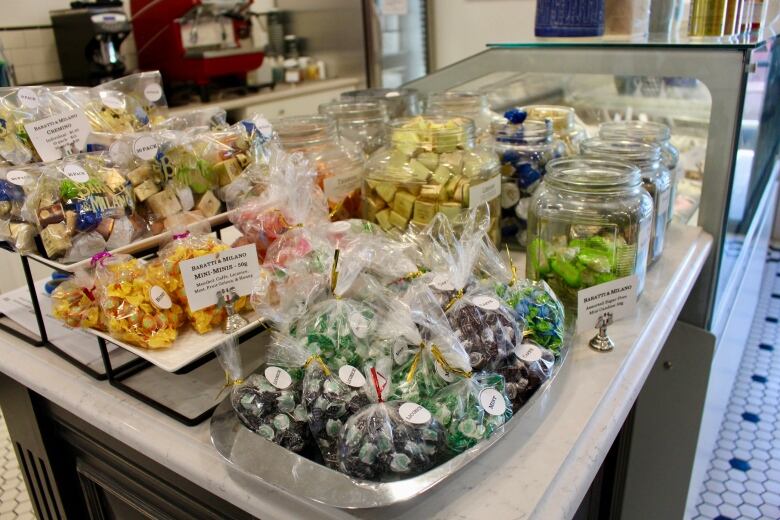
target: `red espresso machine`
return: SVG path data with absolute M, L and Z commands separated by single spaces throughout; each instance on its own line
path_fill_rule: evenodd
M 253 0 L 131 0 L 132 24 L 137 48 L 139 67 L 143 70 L 160 70 L 166 81 L 195 82 L 201 89 L 201 97 L 209 95 L 207 87 L 212 78 L 234 76 L 244 81 L 247 73 L 261 66 L 264 55 L 262 50 L 249 46 L 242 47 L 240 35 L 249 29 L 250 19 L 244 14 Z

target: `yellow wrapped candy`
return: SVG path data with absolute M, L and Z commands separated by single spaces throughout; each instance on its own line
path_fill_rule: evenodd
M 190 309 L 180 271 L 179 264 L 183 261 L 202 256 L 212 254 L 229 249 L 228 245 L 209 235 L 193 235 L 188 232 L 182 235 L 176 235 L 174 241 L 165 246 L 159 253 L 160 261 L 152 265 L 150 269 L 159 270 L 157 276 L 167 281 L 166 289 L 177 302 L 186 309 L 186 314 L 192 326 L 199 334 L 203 334 L 219 326 L 225 321 L 227 314 L 224 308 L 214 305 L 194 311 Z M 236 300 L 234 308 L 239 312 L 247 308 L 248 299 L 245 295 Z
M 88 328 L 104 330 L 98 300 L 95 294 L 95 283 L 92 277 L 83 272 L 79 272 L 74 277 L 63 282 L 52 292 L 52 313 L 55 318 L 61 321 L 66 325 L 73 328 Z

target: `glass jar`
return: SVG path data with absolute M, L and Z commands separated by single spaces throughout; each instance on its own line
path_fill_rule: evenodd
M 427 114 L 451 117 L 465 117 L 473 120 L 475 124 L 478 138 L 487 137 L 494 122 L 500 122 L 504 120 L 489 108 L 486 95 L 472 92 L 445 91 L 428 94 L 426 109 Z
M 369 160 L 363 192 L 363 218 L 377 223 L 385 230 L 396 229 L 405 231 L 410 223 L 424 227 L 438 211 L 454 219 L 466 208 L 474 208 L 487 201 L 490 209 L 490 236 L 497 243 L 499 238 L 498 221 L 501 184 L 498 165 L 494 152 L 474 144 L 474 122 L 465 118 L 447 118 L 436 116 L 420 116 L 395 120 L 390 125 L 390 144 L 374 153 Z
M 348 140 L 358 145 L 367 154 L 371 154 L 386 143 L 386 126 L 388 119 L 385 105 L 377 101 L 355 102 L 345 102 L 335 101 L 319 105 L 319 112 L 332 118 L 335 122 L 340 137 Z
M 577 155 L 579 152 L 579 145 L 587 136 L 583 128 L 577 125 L 575 111 L 572 107 L 553 105 L 529 105 L 519 109 L 526 112 L 528 120 L 541 121 L 548 119 L 552 121 L 554 134 L 555 138 L 564 144 L 566 155 Z
M 559 297 L 569 313 L 577 314 L 577 294 L 579 290 L 634 274 L 638 277 L 638 294 L 643 289 L 647 266 L 647 257 L 653 209 L 652 199 L 642 186 L 639 168 L 627 163 L 584 157 L 554 159 L 548 163 L 546 177 L 532 198 L 529 210 L 528 244 L 526 262 L 526 276 L 534 280 L 545 280 Z
M 604 122 L 599 127 L 599 136 L 605 139 L 626 139 L 642 141 L 659 145 L 661 149 L 661 161 L 671 174 L 671 209 L 667 215 L 668 224 L 672 219 L 678 184 L 682 177 L 678 169 L 679 157 L 679 152 L 675 146 L 670 143 L 671 131 L 669 127 L 662 123 L 646 121 L 622 121 L 618 122 Z
M 581 145 L 581 150 L 583 155 L 606 159 L 614 159 L 630 163 L 639 168 L 641 173 L 643 186 L 653 199 L 654 213 L 648 255 L 648 265 L 652 264 L 662 255 L 667 224 L 667 218 L 671 205 L 671 175 L 667 168 L 662 164 L 660 147 L 655 144 L 624 140 L 620 141 L 597 138 L 592 138 L 584 141 Z
M 400 117 L 415 116 L 420 113 L 419 99 L 417 90 L 402 88 L 397 89 L 383 88 L 373 88 L 350 91 L 341 94 L 342 101 L 380 101 L 385 103 L 388 115 L 390 119 L 395 119 Z
M 360 191 L 365 169 L 365 156 L 357 146 L 340 139 L 337 134 L 335 121 L 326 116 L 298 116 L 281 118 L 271 123 L 278 136 L 279 143 L 286 152 L 302 152 L 316 167 L 319 184 L 327 198 L 332 220 L 339 220 L 360 217 Z
M 562 156 L 561 143 L 554 140 L 551 122 L 527 121 L 514 124 L 506 120 L 502 122 L 494 121 L 491 127 L 492 138 L 491 143 L 499 161 L 502 181 L 501 194 L 501 215 L 500 226 L 502 241 L 506 244 L 524 249 L 527 242 L 527 227 L 529 198 L 539 185 L 544 173 L 547 161 Z

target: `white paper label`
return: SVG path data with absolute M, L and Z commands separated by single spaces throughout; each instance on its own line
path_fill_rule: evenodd
M 75 182 L 81 183 L 85 183 L 89 180 L 89 176 L 87 171 L 83 167 L 78 164 L 70 163 L 72 164 L 66 164 L 63 168 L 63 174 L 69 179 Z
M 104 105 L 112 109 L 116 110 L 120 110 L 124 109 L 124 102 L 122 98 L 122 94 L 117 91 L 105 91 L 100 93 L 101 100 Z
M 442 365 L 438 361 L 434 361 L 434 367 L 437 374 L 442 379 L 446 382 L 451 383 L 455 381 L 457 377 L 453 373 L 449 371 Z
M 349 316 L 349 323 L 352 330 L 355 335 L 359 338 L 365 338 L 368 334 L 370 326 L 370 321 L 364 316 L 358 312 L 352 312 Z
M 125 146 L 122 141 L 114 141 L 109 147 L 108 151 L 110 159 L 117 163 L 123 163 L 125 158 Z
M 477 296 L 472 298 L 472 302 L 477 306 L 483 309 L 493 311 L 498 310 L 500 305 L 499 301 L 495 298 L 488 296 Z
M 504 414 L 506 410 L 506 403 L 502 394 L 494 388 L 488 388 L 482 390 L 479 395 L 479 400 L 482 407 L 489 415 L 499 416 Z
M 450 280 L 448 275 L 444 274 L 438 274 L 434 275 L 429 284 L 432 287 L 440 291 L 452 291 L 456 289 L 453 284 Z
M 91 130 L 89 122 L 84 114 L 76 109 L 44 118 L 34 122 L 26 123 L 24 126 L 36 150 L 44 162 L 59 160 L 63 157 L 77 153 L 83 150 Z
M 636 309 L 638 280 L 636 274 L 578 291 L 578 310 L 576 332 L 596 329 L 599 318 L 609 313 L 613 322 L 626 317 L 634 315 Z
M 289 388 L 292 383 L 292 378 L 288 372 L 278 367 L 270 366 L 265 369 L 264 374 L 265 378 L 276 388 L 282 390 Z
M 489 202 L 501 196 L 501 175 L 496 175 L 495 177 L 479 184 L 474 185 L 470 187 L 469 196 L 469 208 L 474 208 L 486 202 Z
M 515 348 L 515 355 L 522 361 L 526 363 L 532 363 L 536 362 L 542 358 L 542 350 L 535 345 L 528 343 L 523 344 L 519 345 Z
M 161 99 L 163 93 L 163 89 L 159 84 L 155 83 L 147 84 L 144 90 L 144 96 L 148 101 L 152 102 L 156 102 Z
M 408 0 L 383 0 L 381 4 L 381 13 L 384 15 L 404 15 L 408 14 Z
M 181 262 L 180 267 L 186 295 L 191 310 L 196 311 L 217 304 L 219 294 L 226 292 L 235 292 L 237 296 L 245 296 L 251 293 L 253 286 L 259 275 L 259 267 L 256 248 L 250 244 L 195 258 Z
M 17 92 L 17 98 L 22 106 L 27 108 L 34 109 L 38 108 L 39 104 L 39 100 L 37 94 L 32 89 L 28 88 L 20 88 Z
M 135 139 L 133 146 L 133 152 L 136 157 L 142 160 L 147 161 L 154 159 L 157 154 L 159 146 L 156 140 L 151 136 L 142 136 Z
M 172 305 L 172 301 L 170 297 L 166 291 L 161 287 L 155 285 L 151 287 L 150 292 L 150 297 L 153 305 L 162 310 L 170 309 Z
M 338 373 L 341 381 L 346 385 L 357 388 L 361 387 L 366 384 L 366 380 L 362 373 L 356 368 L 350 365 L 345 365 L 340 368 Z
M 340 201 L 353 192 L 359 189 L 361 185 L 361 176 L 359 172 L 347 172 L 323 179 L 323 190 L 327 198 L 331 201 Z
M 31 176 L 27 172 L 20 170 L 12 170 L 6 173 L 6 180 L 11 183 L 19 186 L 23 186 L 27 184 L 31 181 Z
M 432 417 L 430 412 L 422 406 L 414 403 L 407 402 L 400 405 L 399 410 L 399 414 L 404 421 L 411 424 L 420 425 L 429 423 Z

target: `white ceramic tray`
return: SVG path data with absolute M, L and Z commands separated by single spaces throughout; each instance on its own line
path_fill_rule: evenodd
M 113 254 L 132 254 L 151 249 L 162 245 L 168 242 L 172 239 L 172 234 L 169 230 L 161 234 L 141 239 L 125 246 L 108 251 Z M 27 254 L 28 257 L 55 270 L 72 273 L 83 268 L 89 267 L 90 262 L 90 258 L 85 259 L 75 263 L 67 264 L 46 258 L 38 254 Z M 196 223 L 191 224 L 187 229 L 196 229 L 206 221 L 212 229 L 213 228 L 228 221 L 229 212 L 224 212 Z
M 192 327 L 186 326 L 179 334 L 173 345 L 167 348 L 159 349 L 145 349 L 125 343 L 114 338 L 105 332 L 89 329 L 88 332 L 124 349 L 146 360 L 167 372 L 175 372 L 198 360 L 208 354 L 228 337 L 218 328 L 202 335 L 197 333 Z M 237 336 L 247 333 L 265 324 L 253 310 L 252 312 L 241 314 L 250 323 L 231 336 Z

